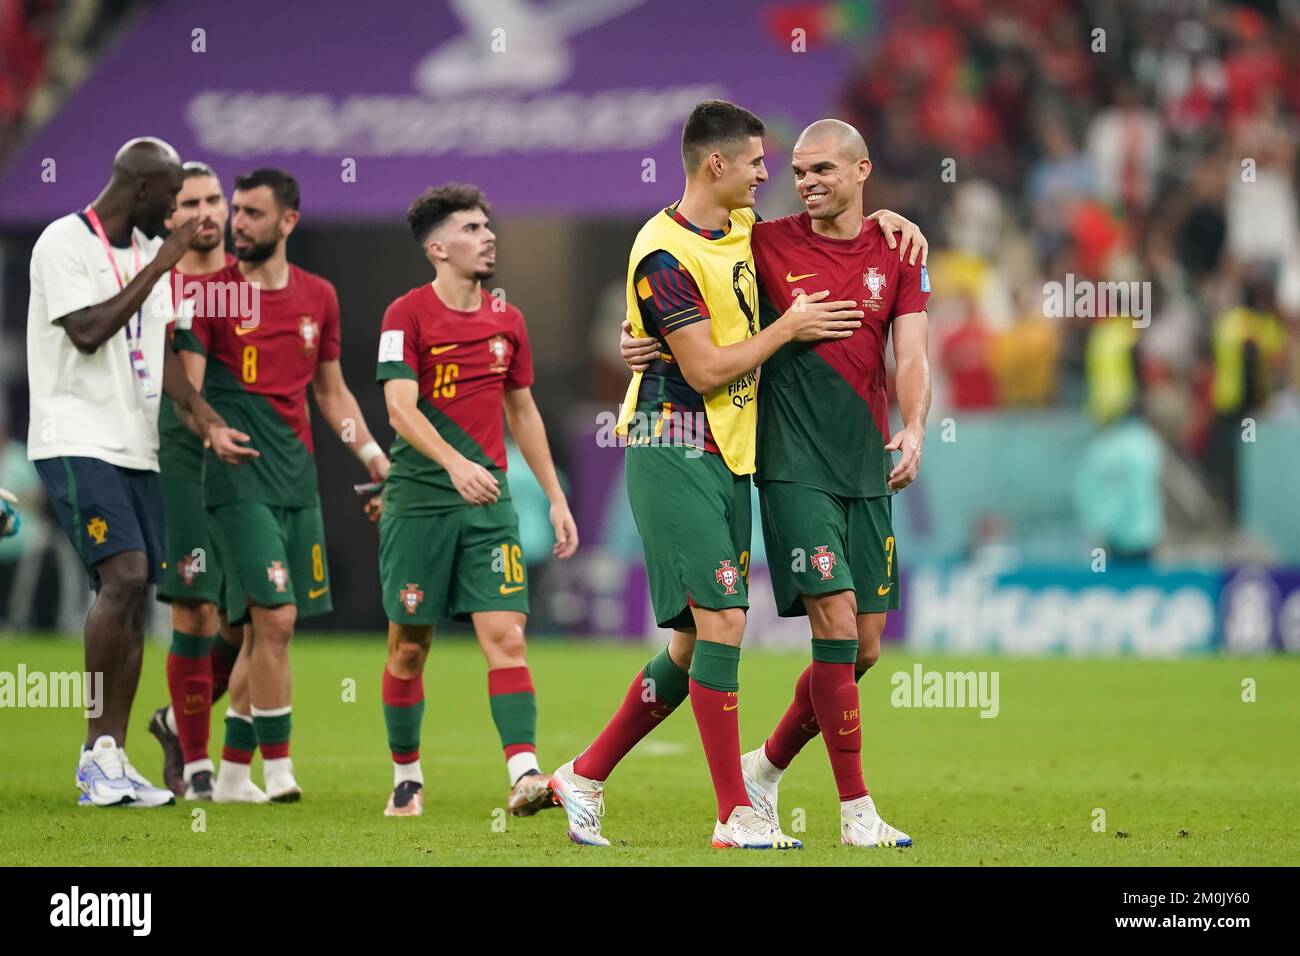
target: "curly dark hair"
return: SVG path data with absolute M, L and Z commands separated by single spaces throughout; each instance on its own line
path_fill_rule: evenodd
M 490 206 L 479 188 L 470 184 L 448 183 L 436 188 L 430 188 L 414 200 L 408 210 L 407 219 L 417 243 L 423 245 L 432 231 L 455 212 L 478 208 L 490 217 Z

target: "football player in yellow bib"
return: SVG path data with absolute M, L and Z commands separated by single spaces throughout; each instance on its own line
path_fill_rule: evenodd
M 738 662 L 745 621 L 750 529 L 751 476 L 755 469 L 757 368 L 786 343 L 850 337 L 863 315 L 854 300 L 827 301 L 828 292 L 799 297 L 779 319 L 758 330 L 758 292 L 750 243 L 756 189 L 765 179 L 762 121 L 737 105 L 716 100 L 699 103 L 685 123 L 681 145 L 687 183 L 681 200 L 653 216 L 639 232 L 630 254 L 626 287 L 627 317 L 637 335 L 653 335 L 663 344 L 661 359 L 633 377 L 619 416 L 618 433 L 626 439 L 626 480 L 630 503 L 644 546 L 652 601 L 659 626 L 673 629 L 669 645 L 635 677 L 620 708 L 589 748 L 552 775 L 552 791 L 569 816 L 571 840 L 583 844 L 608 845 L 600 830 L 604 782 L 620 759 L 688 696 L 697 722 L 719 805 L 712 843 L 717 848 L 794 848 L 800 846 L 752 809 L 741 774 L 738 726 Z

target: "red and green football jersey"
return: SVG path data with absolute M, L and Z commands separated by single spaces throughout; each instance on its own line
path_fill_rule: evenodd
M 889 249 L 879 230 L 867 222 L 854 240 L 837 240 L 820 236 L 812 231 L 808 213 L 755 224 L 751 245 L 758 272 L 763 326 L 784 314 L 798 294 L 829 290 L 829 300 L 857 300 L 865 314 L 860 328 L 849 338 L 815 343 L 789 343 L 763 364 L 759 396 L 756 481 L 798 481 L 844 497 L 874 497 L 889 494 L 887 478 L 893 464 L 885 447 L 889 434 L 884 352 L 892 319 L 898 316 L 925 310 L 929 294 L 928 278 L 923 267 L 899 261 L 897 251 Z
M 501 486 L 501 500 L 509 500 L 504 439 L 503 402 L 505 390 L 529 387 L 533 381 L 531 350 L 521 311 L 484 293 L 476 311 L 464 312 L 446 307 L 429 283 L 414 289 L 393 302 L 385 312 L 379 345 L 377 379 L 381 383 L 398 377 L 417 381 L 419 393 L 418 407 L 446 441 L 467 458 L 490 470 Z M 385 515 L 432 515 L 466 505 L 444 469 L 398 436 L 392 447 L 391 469 L 386 482 L 384 501 Z
M 160 447 L 159 452 L 160 471 L 169 478 L 200 481 L 202 476 L 203 446 L 198 436 L 182 423 L 171 400 L 166 398 L 160 403 L 159 420 Z M 213 273 L 186 276 L 172 268 L 170 275 L 173 298 L 179 318 L 168 326 L 169 345 L 177 352 L 187 347 L 183 343 L 190 339 L 189 350 L 193 350 L 191 325 L 194 316 L 209 299 L 203 294 L 207 283 L 218 278 L 236 261 L 234 256 L 226 254 L 226 267 Z
M 195 316 L 191 336 L 176 344 L 208 355 L 204 387 L 205 396 L 230 426 L 247 433 L 261 456 L 236 467 L 224 464 L 209 450 L 204 468 L 204 501 L 210 507 L 242 500 L 293 508 L 317 505 L 319 501 L 307 392 L 320 362 L 340 358 L 339 306 L 334 286 L 321 277 L 292 265 L 287 287 L 277 290 L 259 289 L 255 298 L 247 288 L 229 294 L 232 302 L 257 302 L 255 316 Z M 236 264 L 212 280 L 247 285 Z

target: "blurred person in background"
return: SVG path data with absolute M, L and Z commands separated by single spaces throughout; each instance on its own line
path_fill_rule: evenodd
M 1207 472 L 1216 495 L 1235 519 L 1238 511 L 1238 462 L 1245 418 L 1256 415 L 1265 407 L 1276 388 L 1274 380 L 1282 370 L 1286 346 L 1286 330 L 1275 311 L 1273 285 L 1270 281 L 1256 277 L 1247 282 L 1243 303 L 1226 310 L 1215 318 L 1212 331 L 1213 371 L 1211 392 L 1214 416 L 1207 462 Z
M 29 531 L 18 537 L 23 515 L 38 515 L 41 501 L 39 478 L 28 459 L 25 444 L 10 435 L 0 407 L 0 493 L 0 555 L 0 568 L 14 567 L 3 605 L 6 623 L 14 628 L 29 625 L 28 619 L 39 566 L 31 567 L 31 560 L 23 561 L 30 554 L 38 564 L 45 549 L 35 547 L 45 539 Z M 20 621 L 14 611 L 20 608 L 24 612 Z M 4 576 L 11 577 L 6 570 Z
M 1087 337 L 1085 364 L 1087 399 L 1087 411 L 1094 421 L 1105 424 L 1123 414 L 1134 405 L 1139 395 L 1138 335 L 1131 318 L 1124 316 L 1111 316 L 1098 319 L 1093 322 Z
M 1146 564 L 1165 533 L 1161 490 L 1162 444 L 1154 431 L 1144 420 L 1136 402 L 1108 421 L 1087 446 L 1076 475 L 1073 493 L 1077 516 L 1081 527 L 1104 547 L 1110 564 Z

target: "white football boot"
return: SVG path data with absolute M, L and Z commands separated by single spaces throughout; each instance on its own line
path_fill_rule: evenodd
M 229 803 L 268 804 L 270 800 L 266 793 L 252 783 L 249 765 L 223 760 L 212 788 L 212 803 Z
M 133 767 L 124 749 L 120 751 L 126 778 L 131 782 L 135 795 L 132 807 L 150 808 L 171 805 L 175 804 L 175 795 L 170 789 L 156 787 Z
M 719 849 L 739 848 L 744 849 L 765 849 L 785 850 L 802 848 L 802 842 L 786 835 L 778 828 L 770 825 L 763 815 L 750 806 L 734 808 L 726 823 L 716 822 L 712 842 L 713 847 Z
M 568 835 L 573 842 L 581 845 L 608 846 L 610 842 L 601 835 L 601 819 L 604 815 L 603 782 L 589 779 L 577 774 L 573 768 L 574 761 L 570 760 L 551 776 L 549 784 L 553 800 L 565 810 L 569 823 Z
M 291 758 L 264 759 L 265 791 L 272 803 L 285 803 L 296 802 L 301 799 L 302 792 L 293 775 Z
M 912 846 L 912 837 L 886 823 L 878 815 L 872 799 L 869 795 L 858 799 L 841 804 L 841 841 L 844 846 L 867 847 L 885 846 L 894 847 Z
M 76 778 L 78 788 L 81 792 L 79 805 L 101 807 L 127 805 L 135 801 L 134 787 L 126 775 L 123 755 L 112 736 L 102 735 L 96 739 L 91 748 L 81 750 Z
M 779 780 L 783 770 L 774 766 L 766 756 L 764 745 L 741 756 L 742 775 L 752 808 L 760 814 L 776 830 L 780 829 L 777 800 Z

